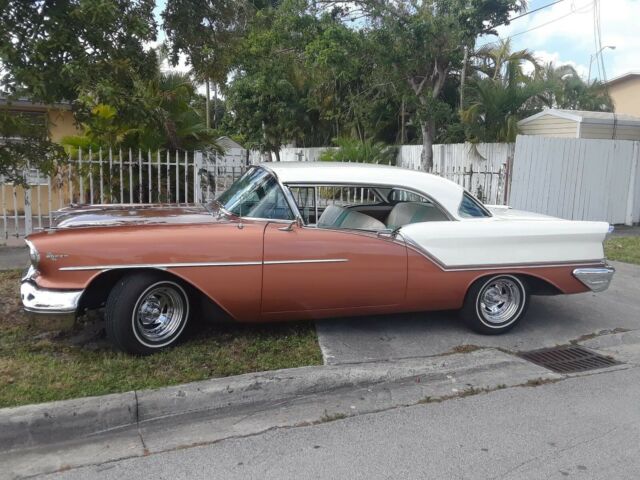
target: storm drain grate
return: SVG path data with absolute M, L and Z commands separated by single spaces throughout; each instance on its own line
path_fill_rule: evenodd
M 620 364 L 621 363 L 609 357 L 604 356 L 580 346 L 572 345 L 549 348 L 519 353 L 519 356 L 531 362 L 559 373 L 573 373 L 605 368 Z

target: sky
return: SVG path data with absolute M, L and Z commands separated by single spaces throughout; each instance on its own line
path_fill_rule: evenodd
M 594 0 L 565 0 L 552 6 L 513 21 L 507 26 L 501 27 L 497 30 L 502 38 L 512 36 L 512 48 L 516 50 L 529 49 L 543 62 L 553 61 L 556 65 L 565 64 L 573 65 L 582 76 L 587 77 L 591 58 L 597 50 L 594 40 Z M 640 71 L 640 0 L 600 0 L 600 18 L 602 46 L 615 46 L 614 50 L 607 48 L 602 53 L 604 59 L 606 78 L 610 79 L 630 71 Z M 528 11 L 553 3 L 554 0 L 530 0 Z M 591 78 L 603 79 L 594 59 Z M 483 41 L 492 41 L 497 37 L 493 37 Z
M 511 37 L 513 50 L 529 49 L 544 63 L 552 61 L 557 65 L 570 64 L 584 77 L 588 76 L 590 60 L 597 49 L 594 40 L 594 0 L 564 0 L 552 6 L 512 21 L 510 25 L 497 28 L 501 38 Z M 606 78 L 610 79 L 631 71 L 640 72 L 640 0 L 600 0 L 600 17 L 602 46 L 615 46 L 615 50 L 607 48 L 602 53 L 604 61 Z M 552 3 L 556 0 L 529 0 L 529 12 Z M 163 9 L 166 0 L 157 0 L 155 13 L 161 24 L 160 13 Z M 593 60 L 591 78 L 604 78 Z M 478 44 L 495 41 L 497 37 L 487 36 L 479 39 Z M 184 64 L 177 69 L 186 70 Z

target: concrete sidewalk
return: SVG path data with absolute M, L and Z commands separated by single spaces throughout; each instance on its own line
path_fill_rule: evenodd
M 637 406 L 640 395 L 640 368 L 587 376 L 532 388 L 510 388 L 444 402 L 419 405 L 349 418 L 329 423 L 292 429 L 278 429 L 250 437 L 231 439 L 217 443 L 67 471 L 46 477 L 52 480 L 118 480 L 148 478 L 202 480 L 214 478 L 229 480 L 343 479 L 358 480 L 418 479 L 527 480 L 556 479 L 605 480 L 628 480 L 640 478 L 640 411 Z
M 320 423 L 340 418 L 512 386 L 561 380 L 561 376 L 507 353 L 489 349 L 463 354 L 452 354 L 433 358 L 351 365 L 308 367 L 222 378 L 150 391 L 142 391 L 6 409 L 0 411 L 0 478 L 16 478 L 94 463 L 99 463 L 259 433 L 270 429 Z
M 228 382 L 229 405 L 210 410 L 193 409 L 174 416 L 185 404 L 193 406 L 206 397 L 208 390 L 190 386 L 173 387 L 164 407 L 154 413 L 140 404 L 136 409 L 137 423 L 129 428 L 108 430 L 91 435 L 77 435 L 65 442 L 13 450 L 0 454 L 0 478 L 16 478 L 57 471 L 55 478 L 138 478 L 152 474 L 164 478 L 211 478 L 211 471 L 221 472 L 222 478 L 307 478 L 314 472 L 316 478 L 450 478 L 465 470 L 464 478 L 550 478 L 552 471 L 536 477 L 537 469 L 551 467 L 581 474 L 585 465 L 597 472 L 589 478 L 604 478 L 598 474 L 609 470 L 617 474 L 606 478 L 636 478 L 622 474 L 637 471 L 640 416 L 636 401 L 640 393 L 640 333 L 632 332 L 596 337 L 583 344 L 626 363 L 605 369 L 562 376 L 505 353 L 493 349 L 385 364 L 370 364 L 316 367 L 318 371 L 343 372 L 346 386 L 323 391 L 317 377 L 306 382 L 307 393 L 277 398 L 268 393 L 277 391 L 257 381 L 263 373 L 253 375 L 254 388 L 232 388 L 237 379 L 219 379 Z M 282 381 L 295 385 L 295 372 L 275 372 Z M 322 459 L 308 452 L 325 448 L 329 457 Z M 487 459 L 489 468 L 478 470 L 477 456 Z M 581 453 L 580 461 L 571 466 L 563 462 L 571 460 L 574 452 Z M 510 475 L 522 469 L 528 476 Z M 313 441 L 304 441 L 304 435 L 312 435 Z M 422 412 L 419 419 L 411 412 Z

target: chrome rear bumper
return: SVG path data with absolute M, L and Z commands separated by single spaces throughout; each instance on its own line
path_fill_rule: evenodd
M 612 278 L 615 272 L 614 268 L 608 265 L 603 267 L 593 268 L 578 268 L 573 271 L 574 276 L 591 290 L 595 292 L 600 292 L 606 290 L 609 286 Z
M 21 299 L 25 310 L 33 313 L 67 315 L 76 313 L 83 290 L 53 290 L 41 289 L 30 280 L 24 280 L 21 285 Z

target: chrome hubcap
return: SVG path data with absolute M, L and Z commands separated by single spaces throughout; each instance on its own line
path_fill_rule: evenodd
M 499 278 L 488 283 L 480 293 L 479 300 L 479 311 L 486 321 L 492 324 L 501 324 L 506 322 L 516 315 L 520 308 L 522 299 L 521 291 L 515 281 L 507 278 Z
M 142 336 L 147 340 L 154 342 L 160 342 L 172 336 L 180 327 L 183 321 L 186 309 L 185 300 L 181 293 L 172 287 L 166 286 L 158 286 L 144 293 L 138 302 L 134 315 L 137 329 Z

